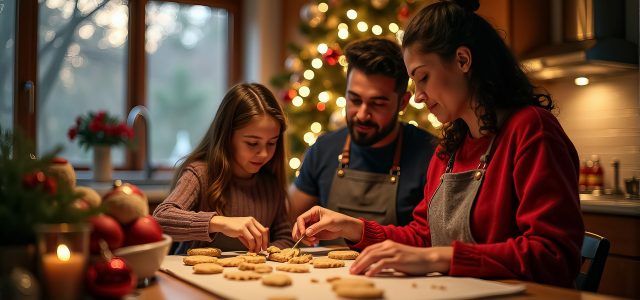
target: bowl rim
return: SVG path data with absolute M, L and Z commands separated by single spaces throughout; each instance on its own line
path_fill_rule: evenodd
M 147 250 L 159 247 L 159 246 L 163 246 L 166 244 L 171 244 L 172 240 L 171 236 L 163 233 L 163 239 L 159 241 L 150 243 L 122 247 L 114 250 L 113 255 L 120 256 Z

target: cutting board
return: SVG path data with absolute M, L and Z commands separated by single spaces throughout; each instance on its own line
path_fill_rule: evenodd
M 317 269 L 310 265 L 310 273 L 287 273 L 292 279 L 292 285 L 287 287 L 271 287 L 262 285 L 261 280 L 247 281 L 234 281 L 223 278 L 223 274 L 193 274 L 192 267 L 184 265 L 182 261 L 183 256 L 166 256 L 160 270 L 207 291 L 220 297 L 231 299 L 266 299 L 277 296 L 291 296 L 299 300 L 308 299 L 342 299 L 334 294 L 326 278 L 338 276 L 345 278 L 359 277 L 368 279 L 374 282 L 377 287 L 385 291 L 385 299 L 468 299 L 521 293 L 526 290 L 524 285 L 514 285 L 472 278 L 440 276 L 406 276 L 396 273 L 387 272 L 384 276 L 374 277 L 369 277 L 350 275 L 348 270 L 353 261 L 346 261 L 346 266 L 341 268 Z M 311 250 L 305 249 L 306 252 L 311 252 L 317 257 L 326 257 L 326 249 L 315 248 Z M 285 273 L 275 270 L 280 263 L 268 261 L 274 268 L 274 273 Z M 224 252 L 223 256 L 235 256 L 241 253 Z M 237 271 L 235 267 L 225 268 L 224 272 Z

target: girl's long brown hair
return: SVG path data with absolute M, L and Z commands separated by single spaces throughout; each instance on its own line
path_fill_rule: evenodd
M 280 194 L 278 199 L 284 200 L 286 196 L 285 151 L 284 132 L 286 128 L 286 119 L 282 109 L 272 93 L 263 85 L 256 83 L 234 85 L 224 97 L 215 117 L 203 138 L 198 145 L 184 160 L 177 168 L 173 182 L 172 190 L 187 166 L 197 161 L 205 161 L 207 168 L 208 179 L 207 188 L 201 189 L 201 199 L 207 202 L 206 207 L 212 208 L 222 215 L 225 206 L 229 200 L 225 198 L 225 193 L 230 185 L 232 178 L 231 162 L 234 154 L 232 148 L 232 137 L 234 131 L 247 125 L 255 116 L 264 115 L 273 117 L 280 124 L 280 134 L 276 144 L 276 149 L 272 159 L 263 166 L 257 175 L 268 175 L 276 186 Z

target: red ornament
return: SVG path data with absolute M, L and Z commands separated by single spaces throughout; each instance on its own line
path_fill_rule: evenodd
M 131 224 L 124 227 L 125 237 L 124 246 L 128 246 L 142 244 L 150 243 L 160 241 L 163 239 L 161 226 L 157 222 L 154 217 L 149 215 L 144 217 L 139 218 Z
M 318 103 L 317 103 L 316 107 L 318 111 L 322 112 L 323 111 L 327 108 L 326 107 L 325 103 L 320 102 Z
M 24 176 L 22 180 L 23 187 L 30 189 L 36 188 L 38 186 L 43 186 L 43 188 L 48 194 L 52 195 L 57 192 L 57 183 L 54 179 L 50 177 L 45 175 L 42 171 L 35 171 Z
M 88 291 L 95 297 L 100 298 L 120 298 L 132 292 L 137 282 L 137 277 L 122 258 L 114 257 L 108 260 L 97 262 L 89 267 L 86 274 L 86 283 Z
M 401 21 L 405 21 L 409 18 L 410 12 L 409 8 L 406 6 L 404 6 L 399 10 L 398 15 L 398 19 Z
M 282 93 L 281 97 L 284 102 L 286 103 L 290 103 L 295 96 L 297 96 L 297 94 L 296 90 L 290 89 L 288 90 L 284 90 L 280 93 Z
M 334 65 L 339 62 L 338 61 L 338 60 L 341 55 L 340 51 L 338 49 L 328 48 L 326 52 L 322 55 L 323 60 L 328 64 L 333 66 Z
M 109 249 L 113 250 L 122 246 L 125 238 L 124 233 L 119 223 L 113 218 L 107 215 L 102 214 L 100 215 L 89 218 L 89 221 L 93 227 L 90 237 L 90 249 L 91 253 L 98 254 L 101 250 L 99 243 L 100 240 L 104 240 L 107 244 Z

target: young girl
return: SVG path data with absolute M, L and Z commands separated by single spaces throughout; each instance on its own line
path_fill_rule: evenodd
M 290 236 L 290 229 L 285 206 L 285 155 L 283 136 L 286 126 L 285 117 L 281 108 L 271 92 L 261 84 L 237 84 L 227 92 L 208 131 L 193 152 L 189 154 L 177 170 L 171 193 L 154 211 L 154 216 L 167 234 L 180 243 L 176 253 L 185 253 L 187 249 L 195 247 L 217 247 L 224 251 L 245 249 L 254 252 L 266 249 L 271 239 L 273 245 L 283 248 L 290 247 L 293 243 Z

